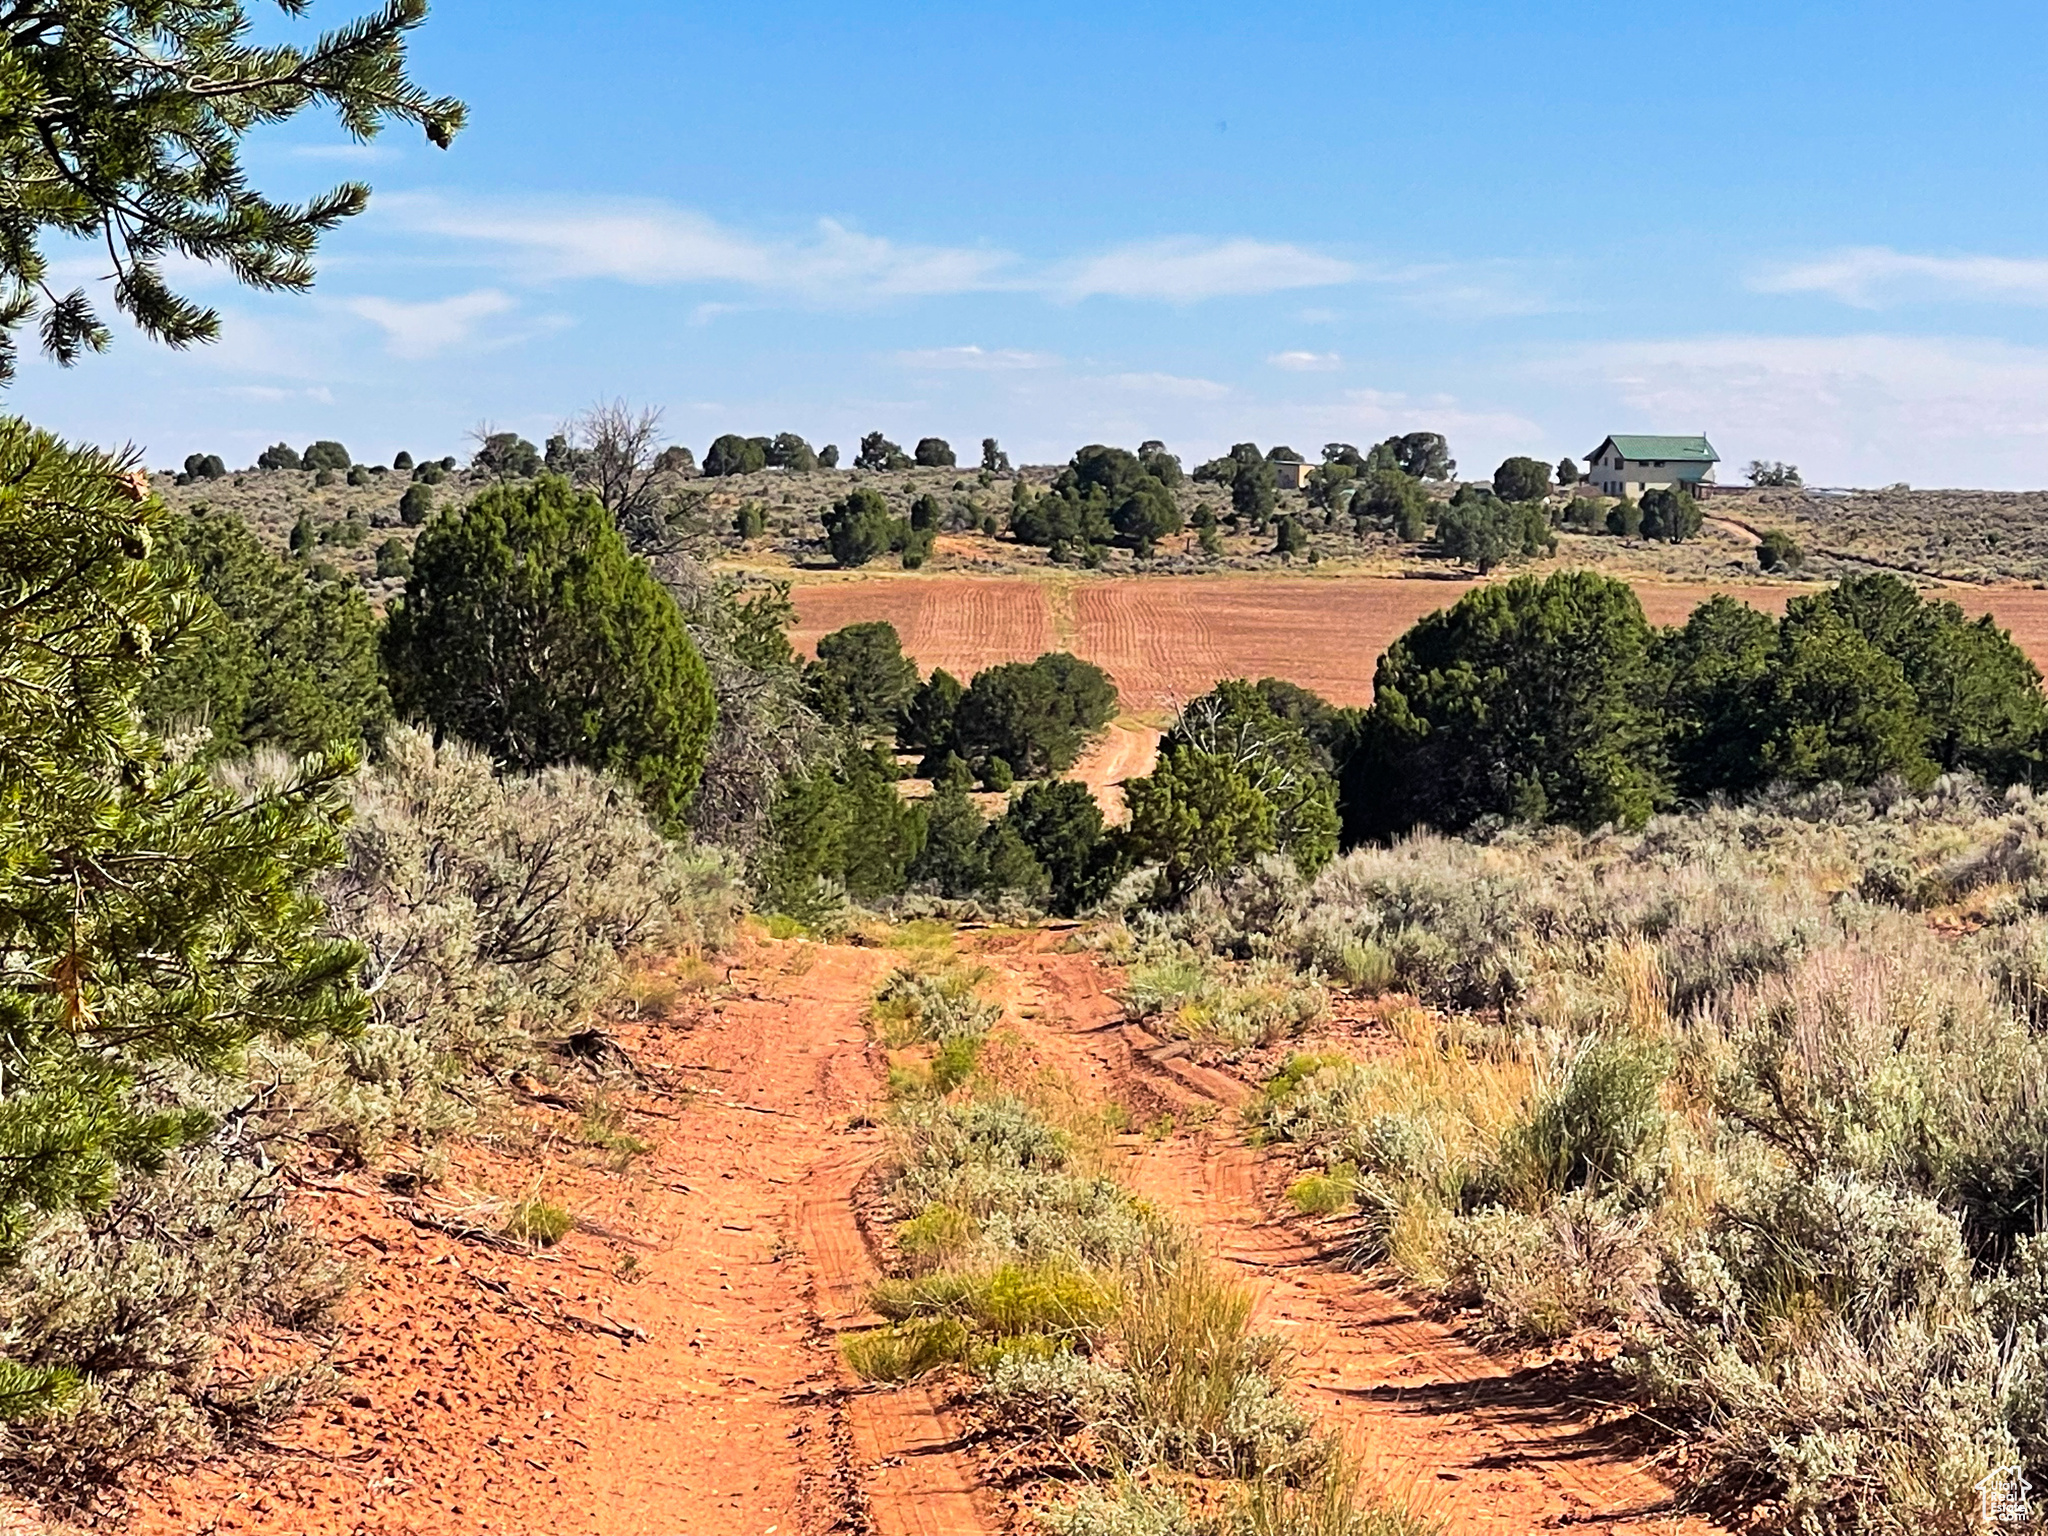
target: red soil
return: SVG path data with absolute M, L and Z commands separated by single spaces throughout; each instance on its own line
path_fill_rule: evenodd
M 1025 579 L 936 577 L 929 580 L 903 577 L 863 579 L 798 586 L 793 593 L 800 618 L 791 639 L 801 653 L 810 654 L 819 637 L 852 622 L 880 619 L 894 624 L 906 649 L 927 670 L 941 666 L 965 681 L 984 667 L 1008 660 L 1028 660 L 1056 648 L 1052 620 L 1043 584 Z
M 649 1087 L 622 1103 L 627 1128 L 652 1150 L 620 1173 L 573 1143 L 577 1116 L 536 1106 L 541 1162 L 465 1151 L 447 1184 L 532 1190 L 578 1214 L 582 1226 L 549 1251 L 510 1251 L 420 1228 L 366 1177 L 308 1189 L 300 1213 L 362 1264 L 333 1348 L 340 1390 L 257 1447 L 147 1488 L 127 1529 L 141 1536 L 224 1531 L 286 1536 L 503 1532 L 622 1536 L 813 1536 L 851 1529 L 887 1536 L 977 1536 L 990 1527 L 953 1427 L 935 1402 L 859 1392 L 838 1362 L 833 1331 L 859 1318 L 859 1298 L 875 1273 L 849 1197 L 879 1147 L 878 1131 L 854 1128 L 883 1087 L 859 1017 L 886 957 L 873 951 L 790 945 L 746 955 L 719 995 L 678 1023 L 618 1026 Z M 459 1200 L 445 1193 L 421 1205 L 460 1226 Z
M 1078 626 L 1075 652 L 1110 671 L 1129 710 L 1163 713 L 1226 677 L 1278 675 L 1341 704 L 1368 704 L 1375 663 L 1388 644 L 1425 614 L 1456 601 L 1475 582 L 1418 578 L 1218 576 L 1080 580 L 1072 589 Z M 1044 586 L 1028 578 L 957 579 L 880 576 L 797 588 L 798 646 L 808 649 L 822 633 L 859 619 L 882 618 L 897 624 L 907 650 L 926 668 L 941 665 L 965 679 L 980 666 L 1039 655 L 1054 644 Z M 1970 615 L 1992 612 L 2037 663 L 2048 670 L 2048 591 L 2016 587 L 1942 589 Z M 1704 599 L 1720 591 L 1772 613 L 1805 588 L 1792 585 L 1701 585 L 1643 581 L 1635 588 L 1652 623 L 1678 624 Z

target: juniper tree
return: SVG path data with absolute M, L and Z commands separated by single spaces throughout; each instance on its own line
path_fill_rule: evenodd
M 377 622 L 361 590 L 353 583 L 314 582 L 298 562 L 286 561 L 264 548 L 234 515 L 206 512 L 188 519 L 169 519 L 157 535 L 163 555 L 191 567 L 197 602 L 215 618 L 208 641 L 182 646 L 157 666 L 137 695 L 147 720 L 166 731 L 202 725 L 210 728 L 209 758 L 268 746 L 301 755 L 333 742 L 353 744 L 380 733 L 390 711 L 378 663 Z M 379 572 L 389 563 L 380 549 Z
M 674 599 L 626 544 L 600 502 L 555 475 L 490 487 L 458 515 L 445 515 L 426 528 L 415 545 L 407 588 L 386 622 L 384 653 L 396 708 L 488 750 L 499 760 L 527 770 L 574 761 L 618 774 L 636 785 L 653 819 L 668 832 L 679 832 L 700 778 L 716 710 L 708 675 Z
M 367 141 L 391 121 L 413 123 L 444 148 L 465 119 L 459 101 L 427 95 L 406 77 L 406 34 L 426 19 L 427 0 L 391 0 L 378 12 L 323 35 L 310 48 L 252 43 L 246 0 L 19 0 L 0 9 L 0 245 L 0 381 L 13 376 L 17 329 L 34 322 L 43 351 L 62 364 L 107 348 L 112 334 L 84 288 L 56 292 L 42 242 L 47 234 L 88 241 L 108 256 L 114 303 L 145 335 L 179 348 L 218 335 L 219 312 L 174 293 L 163 273 L 165 257 L 220 264 L 242 283 L 265 290 L 304 291 L 314 282 L 313 256 L 319 237 L 366 207 L 370 189 L 351 181 L 301 203 L 270 199 L 247 184 L 238 152 L 244 135 L 318 105 L 332 107 L 351 138 Z M 278 0 L 287 16 L 302 16 L 308 0 Z
M 105 1204 L 123 1167 L 156 1167 L 174 1148 L 210 1130 L 208 1118 L 157 1081 L 147 1098 L 134 1092 L 138 1078 L 158 1064 L 227 1071 L 252 1037 L 353 1032 L 362 1019 L 357 947 L 321 936 L 321 906 L 305 889 L 312 874 L 341 858 L 342 784 L 356 766 L 352 751 L 323 750 L 247 796 L 229 795 L 197 764 L 171 761 L 137 720 L 136 693 L 161 656 L 218 639 L 182 572 L 155 554 L 169 515 L 143 492 L 123 462 L 1 418 L 0 425 L 0 791 L 0 1255 L 22 1236 L 35 1213 Z M 0 1419 L 35 1410 L 65 1394 L 64 1373 L 0 1360 Z

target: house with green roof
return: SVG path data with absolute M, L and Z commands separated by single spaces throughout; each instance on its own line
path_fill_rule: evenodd
M 1681 485 L 1689 489 L 1713 484 L 1718 456 L 1705 436 L 1615 435 L 1605 438 L 1588 458 L 1585 479 L 1602 494 L 1639 499 L 1646 490 Z

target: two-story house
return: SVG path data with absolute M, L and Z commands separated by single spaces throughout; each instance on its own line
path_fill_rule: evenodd
M 1588 458 L 1584 479 L 1601 494 L 1636 499 L 1649 489 L 1679 485 L 1689 487 L 1713 483 L 1718 456 L 1705 436 L 1619 435 L 1606 437 Z

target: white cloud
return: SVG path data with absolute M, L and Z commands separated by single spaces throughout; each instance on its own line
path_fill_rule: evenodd
M 332 405 L 336 397 L 331 390 L 321 385 L 300 389 L 255 385 L 232 385 L 217 387 L 212 393 L 228 398 L 270 404 L 306 399 L 317 404 Z
M 1119 389 L 1135 393 L 1181 399 L 1216 400 L 1232 394 L 1228 385 L 1202 378 L 1178 376 L 1159 372 L 1134 372 L 1107 376 L 1103 381 Z
M 1353 264 L 1287 244 L 1238 239 L 1219 241 L 1180 237 L 1125 245 L 1056 269 L 1049 280 L 1052 291 L 1070 301 L 1098 295 L 1187 303 L 1222 296 L 1260 295 L 1284 290 L 1345 284 L 1359 276 Z
M 977 345 L 906 350 L 894 354 L 894 361 L 901 365 L 914 368 L 997 372 L 1042 369 L 1058 366 L 1061 360 L 1057 355 L 1013 349 L 985 349 Z
M 415 360 L 430 357 L 470 338 L 481 321 L 515 308 L 515 300 L 496 289 L 484 289 L 439 300 L 414 302 L 367 296 L 342 301 L 342 308 L 382 328 L 387 334 L 387 349 L 396 357 Z
M 1341 356 L 1336 352 L 1322 353 L 1299 350 L 1277 352 L 1266 359 L 1270 366 L 1284 370 L 1300 372 L 1331 371 L 1341 367 Z
M 1577 369 L 1604 379 L 1607 398 L 1621 405 L 1623 420 L 1588 419 L 1580 434 L 1590 442 L 1609 430 L 1706 431 L 1732 463 L 1756 457 L 1800 462 L 1810 483 L 2025 487 L 2048 484 L 2048 350 L 1979 339 L 1868 334 L 1837 337 L 1724 336 L 1595 344 L 1544 360 L 1544 377 L 1570 377 Z
M 856 300 L 968 292 L 1000 286 L 1000 274 L 1015 260 L 1006 253 L 980 248 L 905 245 L 861 233 L 832 220 L 820 220 L 809 239 L 765 240 L 727 228 L 704 215 L 651 202 L 456 203 L 427 195 L 405 195 L 384 199 L 382 209 L 407 229 L 503 248 L 538 279 L 607 278 L 643 285 L 719 282 L 789 292 L 820 300 Z
M 1751 286 L 1763 292 L 1822 294 L 1854 306 L 1870 308 L 1917 299 L 1963 299 L 2048 306 L 2048 260 L 1974 255 L 1935 256 L 1914 254 L 1883 247 L 1848 248 L 1807 262 L 1775 268 L 1756 277 Z
M 538 279 L 609 278 L 639 284 L 725 283 L 791 294 L 818 302 L 861 302 L 900 297 L 998 291 L 1039 292 L 1065 300 L 1110 296 L 1180 303 L 1348 283 L 1361 274 L 1354 264 L 1288 244 L 1254 240 L 1178 237 L 1123 245 L 1092 256 L 1034 267 L 1009 251 L 988 247 L 898 243 L 824 218 L 803 238 L 769 238 L 734 229 L 700 213 L 653 201 L 455 201 L 427 194 L 396 194 L 379 200 L 378 211 L 406 230 L 498 247 Z
M 290 146 L 285 152 L 292 158 L 319 161 L 337 161 L 355 163 L 387 161 L 398 158 L 400 151 L 391 146 L 372 143 L 343 142 L 339 143 Z
M 1413 307 L 1451 319 L 1478 320 L 1553 313 L 1561 306 L 1532 281 L 1532 275 L 1522 264 L 1506 261 L 1421 264 L 1375 269 L 1365 274 L 1366 280 L 1388 288 Z

